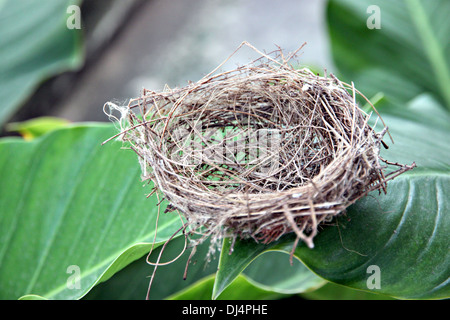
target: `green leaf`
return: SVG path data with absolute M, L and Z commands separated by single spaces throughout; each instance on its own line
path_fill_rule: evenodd
M 0 140 L 0 207 L 2 211 L 0 217 L 0 267 L 1 299 L 15 299 L 27 295 L 36 295 L 50 299 L 76 299 L 82 297 L 97 283 L 105 280 L 126 265 L 148 252 L 154 237 L 157 212 L 156 197 L 146 199 L 146 193 L 150 193 L 151 185 L 144 189 L 140 177 L 140 169 L 134 152 L 130 150 L 120 150 L 121 144 L 113 141 L 101 147 L 101 143 L 116 132 L 112 125 L 89 124 L 76 126 L 55 131 L 29 142 L 16 138 L 9 138 Z M 161 214 L 158 224 L 157 243 L 167 240 L 181 225 L 176 214 Z M 78 269 L 80 288 L 69 289 L 68 281 L 76 275 Z M 72 271 L 71 266 L 77 270 Z
M 243 273 L 253 285 L 266 290 L 286 294 L 295 294 L 314 290 L 325 284 L 325 281 L 307 269 L 302 262 L 297 259 L 293 259 L 292 265 L 284 252 L 274 251 L 265 252 L 252 262 L 243 272 Z
M 301 297 L 306 299 L 313 300 L 395 300 L 395 299 L 382 295 L 374 293 L 351 289 L 343 286 L 332 283 L 328 283 L 317 290 L 310 292 L 300 294 Z
M 448 144 L 450 116 L 444 112 L 441 119 L 424 123 L 420 120 L 429 118 L 425 111 L 408 108 L 408 115 L 405 119 L 386 114 L 382 116 L 388 125 L 396 143 L 381 153 L 385 159 L 405 163 L 417 162 L 417 168 L 404 174 L 389 182 L 386 195 L 374 193 L 357 202 L 335 221 L 335 225 L 322 228 L 315 240 L 315 249 L 310 249 L 301 243 L 294 253 L 308 268 L 324 279 L 356 289 L 370 291 L 367 284 L 369 278 L 368 267 L 374 265 L 381 269 L 381 289 L 372 289 L 378 293 L 400 298 L 416 298 L 437 299 L 450 297 L 450 284 L 448 276 L 450 272 L 450 253 L 448 249 L 450 229 L 450 207 L 448 195 L 450 191 L 450 145 Z M 258 245 L 252 241 L 237 241 L 232 256 L 228 257 L 224 249 L 215 284 L 216 292 L 220 292 L 230 284 L 252 257 L 269 250 L 280 250 L 288 253 L 293 244 L 293 236 L 287 236 L 279 241 L 268 246 Z M 435 102 L 426 97 L 420 97 L 419 102 L 415 101 L 412 105 L 428 103 L 427 111 L 432 112 Z
M 19 1 L 11 0 L 4 0 L 0 5 L 0 71 L 0 102 L 0 127 L 4 124 L 42 81 L 54 75 L 67 70 L 74 70 L 81 65 L 83 57 L 80 30 L 68 30 L 66 23 L 68 17 L 67 8 L 73 4 L 80 4 L 80 0 L 48 0 L 44 1 L 24 0 Z
M 205 261 L 210 245 L 209 241 L 198 246 L 195 254 L 188 268 L 187 278 L 182 280 L 189 254 L 186 252 L 168 265 L 159 266 L 156 272 L 149 295 L 149 299 L 211 300 L 215 274 L 218 262 L 216 258 L 208 263 Z M 144 258 L 134 262 L 116 274 L 109 280 L 94 287 L 83 299 L 102 300 L 143 300 L 146 296 L 153 267 L 148 265 Z M 283 285 L 289 289 L 292 285 L 283 281 L 289 282 L 289 278 L 281 279 L 276 283 L 271 283 L 272 287 L 262 285 L 248 275 L 239 275 L 236 279 L 217 299 L 235 299 L 239 300 L 258 299 L 272 299 L 285 297 L 288 292 L 279 292 L 283 290 L 271 290 L 276 285 Z M 183 251 L 184 243 L 184 236 L 170 241 L 164 251 L 162 257 L 162 263 L 176 258 Z M 261 270 L 262 265 L 267 262 L 276 267 L 272 255 L 271 259 L 256 259 L 262 263 L 257 271 L 262 271 L 255 276 L 265 279 L 266 270 Z M 149 260 L 155 262 L 160 252 L 161 246 L 152 253 Z M 263 255 L 270 256 L 271 252 Z
M 393 99 L 394 104 L 401 105 L 409 101 L 421 93 L 430 92 L 438 99 L 443 106 L 450 110 L 450 91 L 448 87 L 450 80 L 450 21 L 447 16 L 450 9 L 450 2 L 446 0 L 425 1 L 421 0 L 402 0 L 398 1 L 382 0 L 332 0 L 328 2 L 327 13 L 327 20 L 331 43 L 332 51 L 335 63 L 342 75 L 344 81 L 348 82 L 353 81 L 358 89 L 369 97 L 381 91 L 387 96 Z M 380 29 L 369 29 L 366 22 L 373 13 L 367 11 L 370 5 L 377 5 L 380 9 Z
M 217 259 L 207 263 L 205 259 L 209 248 L 209 241 L 199 246 L 188 267 L 187 278 L 183 280 L 186 265 L 189 255 L 190 247 L 182 256 L 178 257 L 183 251 L 185 241 L 185 237 L 179 237 L 170 241 L 164 249 L 160 262 L 174 261 L 167 265 L 162 265 L 157 268 L 150 292 L 148 298 L 152 300 L 161 300 L 185 290 L 195 283 L 206 277 L 213 275 L 217 269 Z M 147 264 L 145 256 L 128 266 L 116 274 L 109 280 L 97 286 L 82 299 L 99 300 L 144 300 L 146 297 L 150 280 L 153 273 L 154 267 Z M 152 252 L 149 261 L 156 262 L 159 255 L 162 249 L 162 245 Z M 211 298 L 210 291 L 208 299 Z
M 217 297 L 217 300 L 268 300 L 284 298 L 286 295 L 263 289 L 257 286 L 247 277 L 241 274 Z M 193 285 L 186 289 L 169 297 L 168 300 L 210 300 L 212 295 L 215 280 L 214 275 L 212 275 L 197 282 Z
M 280 259 L 274 259 L 274 251 L 288 252 L 292 247 L 292 243 L 278 243 L 270 245 L 258 245 L 253 241 L 247 241 L 237 240 L 234 246 L 235 250 L 230 254 L 231 245 L 230 241 L 225 240 L 221 252 L 218 269 L 214 285 L 212 298 L 217 299 L 228 286 L 249 266 L 251 267 L 247 272 L 258 280 L 253 280 L 253 284 L 265 290 L 283 293 L 298 293 L 317 288 L 326 282 L 313 274 L 299 261 L 294 261 L 292 267 L 289 263 L 289 256 L 284 255 L 284 260 Z M 262 280 L 265 274 L 269 278 Z M 257 264 L 251 268 L 252 263 Z
M 18 299 L 21 300 L 49 300 L 47 299 L 46 299 L 38 295 L 28 295 L 24 296 Z
M 314 289 L 326 283 L 310 272 L 295 258 L 294 266 L 289 266 L 289 258 L 284 254 L 277 252 L 268 252 L 260 256 L 245 270 L 246 274 L 239 275 L 216 299 L 237 299 L 241 300 L 254 299 L 272 299 L 284 297 L 288 294 L 302 292 Z M 167 265 L 159 266 L 156 272 L 148 299 L 178 299 L 211 300 L 215 273 L 217 269 L 218 262 L 216 258 L 207 264 L 205 260 L 211 243 L 206 242 L 198 246 L 189 266 L 186 280 L 182 280 L 189 254 L 186 252 L 176 260 Z M 100 300 L 141 300 L 145 298 L 153 269 L 143 258 L 134 262 L 116 274 L 109 280 L 94 287 L 83 299 Z M 164 250 L 161 261 L 165 262 L 175 259 L 183 250 L 185 240 L 182 236 L 170 242 Z M 155 262 L 161 250 L 161 246 L 151 254 L 150 261 Z M 280 270 L 281 267 L 285 272 L 274 273 L 273 270 Z
M 21 122 L 8 123 L 6 126 L 6 130 L 12 132 L 19 132 L 25 140 L 31 140 L 38 137 L 57 129 L 65 127 L 69 125 L 69 121 L 60 118 L 54 117 L 41 117 Z

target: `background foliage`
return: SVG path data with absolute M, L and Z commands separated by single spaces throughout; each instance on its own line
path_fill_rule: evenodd
M 80 33 L 66 28 L 66 12 L 68 5 L 79 4 L 78 0 L 44 1 L 23 0 L 19 1 L 9 0 L 1 0 L 0 5 L 0 99 L 1 103 L 0 110 L 0 125 L 4 125 L 13 114 L 42 81 L 61 72 L 78 68 L 83 60 L 83 50 Z

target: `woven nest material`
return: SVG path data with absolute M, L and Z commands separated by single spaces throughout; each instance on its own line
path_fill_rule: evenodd
M 354 87 L 340 81 L 334 76 L 319 76 L 306 69 L 296 70 L 289 62 L 293 55 L 285 59 L 280 49 L 269 55 L 260 52 L 261 58 L 231 71 L 219 73 L 217 69 L 197 82 L 182 88 L 171 89 L 167 87 L 161 92 L 144 90 L 142 97 L 131 100 L 126 108 L 109 103 L 105 106 L 122 111 L 121 130 L 117 137 L 126 142 L 139 155 L 143 180 L 151 179 L 170 204 L 170 209 L 176 209 L 183 214 L 191 231 L 202 235 L 200 242 L 210 235 L 214 244 L 226 237 L 252 238 L 259 242 L 269 243 L 288 233 L 293 233 L 311 248 L 319 225 L 342 212 L 352 203 L 374 190 L 386 191 L 386 182 L 412 167 L 384 161 L 379 154 L 383 136 L 387 128 L 377 134 L 368 124 L 369 116 L 358 107 L 355 97 L 359 93 Z M 385 175 L 387 165 L 398 166 L 397 170 Z

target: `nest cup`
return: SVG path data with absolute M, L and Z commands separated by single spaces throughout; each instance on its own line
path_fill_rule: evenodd
M 104 105 L 112 109 L 118 109 L 121 113 L 119 138 L 124 141 L 138 154 L 144 180 L 150 179 L 169 202 L 169 210 L 175 209 L 184 215 L 190 234 L 201 234 L 193 240 L 197 244 L 210 237 L 214 246 L 226 237 L 254 238 L 257 242 L 269 243 L 288 233 L 295 233 L 297 240 L 302 240 L 311 248 L 319 226 L 345 210 L 351 204 L 373 190 L 386 190 L 386 182 L 401 173 L 412 168 L 383 160 L 379 154 L 383 136 L 387 128 L 377 134 L 368 124 L 370 116 L 358 107 L 355 96 L 360 94 L 354 87 L 340 81 L 332 75 L 320 77 L 307 69 L 295 69 L 289 62 L 294 55 L 285 58 L 281 50 L 266 55 L 251 47 L 261 54 L 260 58 L 248 64 L 226 72 L 218 72 L 220 66 L 202 79 L 183 88 L 171 89 L 167 87 L 161 92 L 144 90 L 142 97 L 131 100 L 127 107 L 119 107 L 111 103 Z M 384 173 L 388 164 L 399 167 L 388 175 Z

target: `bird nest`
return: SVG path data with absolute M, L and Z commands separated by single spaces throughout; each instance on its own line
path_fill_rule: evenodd
M 269 243 L 288 233 L 293 233 L 311 248 L 319 225 L 342 212 L 352 203 L 374 190 L 386 191 L 386 182 L 412 167 L 389 162 L 380 157 L 380 147 L 387 128 L 378 133 L 368 124 L 369 116 L 358 107 L 355 96 L 361 94 L 351 85 L 345 84 L 332 75 L 319 76 L 307 69 L 295 69 L 289 62 L 294 55 L 285 58 L 281 49 L 269 54 L 261 54 L 260 58 L 248 64 L 226 72 L 218 72 L 218 68 L 197 82 L 182 88 L 171 89 L 167 87 L 161 92 L 144 90 L 142 97 L 131 100 L 127 107 L 119 107 L 111 103 L 104 105 L 112 109 L 118 109 L 122 112 L 120 133 L 115 136 L 126 142 L 139 156 L 143 179 L 151 179 L 169 203 L 169 210 L 175 209 L 182 213 L 191 233 L 200 233 L 197 243 L 210 236 L 214 244 L 226 237 L 254 238 L 257 242 Z M 389 164 L 399 167 L 388 174 L 384 173 Z

